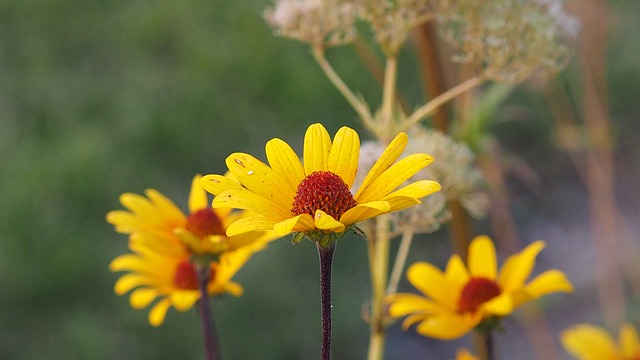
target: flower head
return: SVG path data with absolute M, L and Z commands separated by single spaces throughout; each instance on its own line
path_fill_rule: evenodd
M 185 214 L 168 198 L 154 189 L 145 190 L 146 197 L 137 194 L 125 193 L 120 197 L 120 201 L 128 209 L 112 211 L 107 215 L 107 221 L 114 225 L 119 233 L 131 234 L 131 241 L 153 248 L 157 252 L 173 254 L 184 250 L 196 255 L 209 254 L 216 255 L 226 251 L 232 251 L 245 246 L 264 243 L 275 238 L 273 233 L 255 232 L 247 233 L 235 236 L 228 236 L 224 233 L 231 223 L 247 214 L 242 212 L 234 213 L 229 209 L 213 209 L 210 205 L 207 194 L 200 185 L 201 176 L 197 175 L 193 178 L 189 200 L 189 214 Z
M 350 1 L 338 0 L 277 0 L 274 8 L 267 8 L 264 14 L 266 21 L 275 29 L 277 35 L 307 43 L 314 47 L 337 46 L 352 42 L 356 37 L 356 31 L 353 25 L 358 13 L 356 4 Z
M 621 360 L 635 360 L 640 359 L 640 338 L 636 329 L 631 324 L 625 324 L 620 328 L 617 343 L 609 334 L 606 330 L 589 324 L 581 324 L 561 332 L 561 343 L 567 351 L 578 360 L 598 360 L 602 359 Z
M 130 304 L 135 309 L 142 309 L 155 302 L 149 314 L 149 323 L 154 326 L 162 325 L 169 307 L 173 307 L 180 311 L 185 311 L 191 308 L 201 296 L 198 286 L 198 272 L 188 253 L 162 254 L 140 244 L 131 243 L 130 247 L 133 253 L 122 255 L 114 259 L 110 265 L 111 271 L 127 271 L 117 281 L 114 288 L 116 294 L 123 295 L 131 291 Z M 207 285 L 207 292 L 211 295 L 217 295 L 228 293 L 239 297 L 242 293 L 242 287 L 230 279 L 248 259 L 256 248 L 245 248 L 237 251 L 222 254 L 218 260 L 209 263 L 210 279 Z
M 413 28 L 421 24 L 434 18 L 437 6 L 437 1 L 431 0 L 398 0 L 394 1 L 380 0 L 363 1 L 363 8 L 361 17 L 370 24 L 375 36 L 376 40 L 380 45 L 383 50 L 393 54 L 397 53 L 405 41 L 408 35 Z
M 197 267 L 209 268 L 207 291 L 211 296 L 228 292 L 238 297 L 242 292 L 241 286 L 229 280 L 254 252 L 261 250 L 268 242 L 276 238 L 274 232 L 250 232 L 228 237 L 225 233 L 229 224 L 247 214 L 242 212 L 234 213 L 229 209 L 211 209 L 206 193 L 200 186 L 200 178 L 198 174 L 193 178 L 189 200 L 189 214 L 183 213 L 170 199 L 153 189 L 146 190 L 146 196 L 129 193 L 122 194 L 120 201 L 128 209 L 112 211 L 107 215 L 107 221 L 116 226 L 116 231 L 130 235 L 129 248 L 134 252 L 116 257 L 110 265 L 111 271 L 128 271 L 115 284 L 115 294 L 122 295 L 131 291 L 130 303 L 133 308 L 141 310 L 157 300 L 149 315 L 149 321 L 154 327 L 162 324 L 168 309 L 173 306 L 180 311 L 187 311 L 201 297 Z
M 355 194 L 351 191 L 357 172 L 360 146 L 359 136 L 352 128 L 341 127 L 332 141 L 326 129 L 320 124 L 313 124 L 307 130 L 304 141 L 303 163 L 288 144 L 276 138 L 266 143 L 266 154 L 269 165 L 246 153 L 233 153 L 225 160 L 229 170 L 238 182 L 220 175 L 208 175 L 202 178 L 202 187 L 216 196 L 213 203 L 214 208 L 230 207 L 249 210 L 256 215 L 237 220 L 227 228 L 227 236 L 234 236 L 250 231 L 274 229 L 277 234 L 282 236 L 290 233 L 303 233 L 312 238 L 314 234 L 322 235 L 342 233 L 355 223 L 386 213 L 408 207 L 420 203 L 419 199 L 440 189 L 439 183 L 429 180 L 417 181 L 398 190 L 396 188 L 432 161 L 432 157 L 426 154 L 414 154 L 406 157 L 394 164 L 403 151 L 408 139 L 407 134 L 401 133 L 392 141 L 369 172 Z
M 565 32 L 576 27 L 574 19 L 572 26 L 567 24 L 568 20 L 558 21 L 559 5 L 551 6 L 548 0 L 527 1 L 523 0 L 486 0 L 482 1 L 472 0 L 444 0 L 440 2 L 439 15 L 443 32 L 446 39 L 460 49 L 460 55 L 455 58 L 458 62 L 471 64 L 480 68 L 483 75 L 495 81 L 517 83 L 533 75 L 553 75 L 563 68 L 568 61 L 570 53 L 568 46 L 561 42 Z
M 421 205 L 393 214 L 392 222 L 396 228 L 411 227 L 415 233 L 431 233 L 450 220 L 451 215 L 446 201 L 456 199 L 472 215 L 479 218 L 485 216 L 488 206 L 488 197 L 484 190 L 484 176 L 475 163 L 475 155 L 469 147 L 436 130 L 428 129 L 421 126 L 415 126 L 409 130 L 409 138 L 404 154 L 423 152 L 432 155 L 437 161 L 415 174 L 410 180 L 419 180 L 432 179 L 438 182 L 442 187 L 441 191 L 423 200 Z M 385 149 L 378 141 L 367 141 L 362 144 L 359 168 L 370 168 Z M 364 179 L 364 174 L 358 174 L 355 184 L 361 183 Z
M 396 294 L 389 297 L 390 305 L 389 312 L 392 317 L 408 316 L 402 324 L 405 329 L 414 324 L 418 323 L 416 330 L 422 335 L 441 339 L 451 339 L 459 337 L 478 326 L 485 320 L 495 319 L 509 314 L 523 303 L 553 292 L 572 292 L 572 286 L 563 273 L 557 270 L 547 270 L 529 282 L 525 283 L 534 266 L 536 256 L 545 246 L 544 241 L 537 241 L 529 245 L 521 252 L 508 258 L 499 273 L 497 265 L 495 248 L 491 240 L 485 236 L 479 236 L 472 240 L 469 250 L 468 267 L 464 265 L 460 257 L 456 254 L 451 257 L 444 273 L 431 264 L 422 262 L 413 264 L 407 271 L 407 278 L 424 296 L 413 294 Z

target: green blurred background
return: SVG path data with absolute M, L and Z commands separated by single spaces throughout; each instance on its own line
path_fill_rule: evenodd
M 322 121 L 333 134 L 342 124 L 356 128 L 367 138 L 353 112 L 320 71 L 305 46 L 275 37 L 260 15 L 269 1 L 135 0 L 128 1 L 30 0 L 0 0 L 0 359 L 203 359 L 202 343 L 196 310 L 181 314 L 171 309 L 163 326 L 153 329 L 147 322 L 147 312 L 130 309 L 127 297 L 117 297 L 111 289 L 118 275 L 108 272 L 109 260 L 127 251 L 125 236 L 116 234 L 104 218 L 108 211 L 121 208 L 117 197 L 124 192 L 140 193 L 152 186 L 175 200 L 184 209 L 192 175 L 224 172 L 224 157 L 237 150 L 262 156 L 265 141 L 279 136 L 299 151 L 304 131 L 310 123 Z M 314 246 L 306 241 L 296 247 L 282 239 L 254 257 L 235 279 L 245 287 L 244 297 L 214 299 L 214 310 L 225 359 L 318 359 L 320 329 L 317 257 Z M 587 219 L 583 189 L 566 156 L 555 150 L 544 100 L 538 92 L 522 86 L 508 102 L 524 122 L 502 124 L 495 129 L 505 146 L 529 161 L 538 172 L 545 192 L 531 193 L 514 184 L 516 219 L 528 240 L 539 237 L 582 236 Z M 640 145 L 638 132 L 640 67 L 640 6 L 636 0 L 610 1 L 613 24 L 608 66 L 619 175 L 617 182 L 623 209 L 630 219 L 638 219 Z M 351 236 L 338 244 L 334 273 L 334 354 L 336 359 L 365 359 L 369 329 L 360 316 L 370 292 L 365 242 Z M 450 345 L 428 340 L 392 326 L 387 359 L 446 359 L 463 342 Z M 375 103 L 379 89 L 351 47 L 330 50 L 329 57 L 348 82 Z M 416 242 L 410 261 L 427 260 L 442 264 L 449 250 L 445 231 Z M 422 91 L 413 80 L 418 71 L 413 50 L 409 45 L 401 59 L 401 88 L 410 99 L 421 99 Z M 597 319 L 589 305 L 573 308 L 575 315 L 567 314 L 570 304 L 556 310 L 565 315 L 560 324 Z M 573 253 L 569 243 L 549 246 L 559 262 Z M 562 269 L 581 279 L 580 267 Z M 549 266 L 559 266 L 550 255 Z M 562 77 L 574 76 L 570 69 Z

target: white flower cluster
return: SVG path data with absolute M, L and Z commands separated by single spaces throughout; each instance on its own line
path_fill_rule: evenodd
M 411 226 L 415 233 L 429 233 L 436 230 L 450 219 L 451 215 L 447 207 L 447 201 L 457 199 L 464 208 L 474 217 L 481 217 L 485 215 L 489 204 L 488 196 L 483 190 L 484 178 L 480 170 L 474 165 L 475 157 L 471 150 L 464 144 L 456 141 L 450 137 L 434 130 L 417 127 L 411 131 L 404 154 L 421 153 L 427 153 L 434 157 L 435 161 L 413 177 L 411 181 L 422 180 L 436 180 L 442 185 L 442 191 L 421 199 L 422 204 L 408 209 L 391 214 L 396 231 L 402 231 L 405 226 Z M 367 172 L 383 152 L 385 147 L 377 141 L 368 141 L 361 144 L 359 168 L 354 187 L 358 188 Z
M 273 8 L 266 8 L 264 15 L 265 19 L 276 31 L 277 35 L 301 41 L 315 47 L 325 47 L 342 45 L 353 41 L 357 35 L 354 25 L 357 15 L 357 5 L 351 1 L 337 0 L 278 0 Z
M 378 42 L 382 48 L 391 52 L 397 52 L 401 46 L 405 41 L 410 30 L 421 23 L 426 21 L 435 16 L 435 4 L 436 0 L 369 0 L 363 2 L 363 7 L 362 18 L 370 24 Z
M 561 39 L 577 32 L 577 21 L 565 14 L 559 1 L 553 0 L 441 0 L 439 14 L 444 36 L 448 40 L 461 51 L 453 60 L 475 66 L 490 79 L 503 82 L 516 83 L 534 75 L 552 74 L 564 67 L 570 54 L 567 46 L 561 43 Z

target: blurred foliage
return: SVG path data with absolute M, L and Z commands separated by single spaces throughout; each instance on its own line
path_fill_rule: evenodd
M 103 218 L 109 210 L 121 208 L 117 196 L 126 191 L 140 193 L 151 186 L 171 197 L 184 209 L 190 180 L 195 173 L 224 172 L 224 157 L 236 150 L 262 155 L 265 141 L 279 136 L 300 150 L 304 130 L 311 122 L 322 121 L 332 133 L 343 124 L 361 129 L 353 113 L 316 66 L 305 46 L 274 37 L 260 15 L 268 1 L 136 0 L 128 1 L 30 0 L 0 1 L 0 259 L 0 358 L 13 359 L 202 359 L 201 335 L 196 311 L 181 315 L 172 310 L 163 326 L 155 330 L 146 323 L 147 312 L 131 310 L 127 298 L 115 296 L 112 289 L 116 276 L 108 271 L 109 260 L 126 251 L 126 237 L 116 234 Z M 244 297 L 216 299 L 213 305 L 225 359 L 305 359 L 318 351 L 320 330 L 317 263 L 314 245 L 306 243 L 293 247 L 283 239 L 257 255 L 235 278 L 246 287 Z M 633 161 L 633 169 L 638 170 L 638 133 L 633 131 L 640 107 L 636 99 L 640 77 L 637 59 L 640 9 L 633 0 L 613 2 L 616 23 L 611 50 L 612 109 L 624 161 Z M 368 328 L 360 316 L 370 292 L 365 243 L 355 236 L 341 240 L 335 261 L 334 354 L 337 359 L 361 359 L 367 348 Z M 554 159 L 547 112 L 537 112 L 543 99 L 531 97 L 531 90 L 520 89 L 511 98 L 523 121 L 497 124 L 497 134 L 540 169 L 550 172 L 543 182 L 567 171 L 562 157 Z M 378 93 L 375 83 L 351 48 L 343 48 L 329 54 L 338 72 L 367 96 Z M 416 243 L 411 260 L 436 260 L 447 251 L 446 243 L 431 239 Z M 415 68 L 413 50 L 403 51 L 401 82 L 414 80 Z M 389 349 L 405 347 L 417 354 L 420 350 L 393 338 L 393 331 Z M 389 359 L 410 358 L 399 351 Z M 438 346 L 425 339 L 425 346 Z M 420 98 L 413 91 L 408 98 Z

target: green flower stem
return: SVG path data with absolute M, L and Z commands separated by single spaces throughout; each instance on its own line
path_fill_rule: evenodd
M 217 335 L 213 325 L 212 316 L 209 306 L 209 298 L 207 288 L 210 278 L 210 269 L 208 264 L 197 263 L 198 275 L 198 283 L 201 296 L 199 303 L 199 310 L 203 334 L 206 360 L 218 360 L 221 358 L 219 354 L 219 348 L 217 340 Z
M 478 353 L 481 359 L 486 360 L 494 360 L 495 358 L 493 338 L 493 330 L 488 329 L 481 331 L 474 331 L 474 342 Z
M 389 141 L 393 137 L 392 133 L 395 133 L 393 117 L 393 113 L 396 96 L 396 88 L 397 76 L 398 60 L 397 56 L 388 56 L 386 60 L 383 89 L 383 96 L 381 110 L 381 124 L 383 132 L 384 141 Z
M 346 99 L 362 120 L 365 126 L 369 129 L 373 131 L 377 128 L 374 122 L 369 109 L 365 102 L 359 99 L 349 88 L 335 71 L 326 58 L 324 54 L 324 49 L 320 47 L 314 47 L 312 52 L 315 59 L 324 72 L 327 77 Z
M 385 308 L 384 299 L 386 292 L 388 270 L 389 244 L 390 237 L 389 230 L 390 219 L 388 213 L 377 217 L 375 220 L 376 227 L 374 236 L 369 236 L 369 258 L 373 295 L 371 304 L 370 333 L 370 340 L 368 354 L 368 360 L 380 360 L 384 357 L 385 337 Z
M 480 76 L 474 76 L 457 85 L 443 93 L 437 96 L 419 108 L 412 114 L 407 119 L 404 123 L 404 130 L 407 130 L 434 112 L 441 106 L 447 102 L 457 97 L 461 94 L 478 86 L 484 82 L 484 78 Z
M 387 295 L 395 294 L 404 270 L 408 256 L 413 237 L 416 229 L 412 226 L 408 226 L 402 233 L 402 237 L 396 256 L 387 288 Z M 415 207 L 407 211 L 411 211 L 411 218 L 408 223 L 413 223 L 417 222 L 418 214 Z
M 331 295 L 331 282 L 332 264 L 336 243 L 335 241 L 331 241 L 325 246 L 321 245 L 321 242 L 316 242 L 319 256 L 320 268 L 321 308 L 322 328 L 322 334 L 321 357 L 322 360 L 329 360 L 331 356 L 331 310 L 332 306 Z

